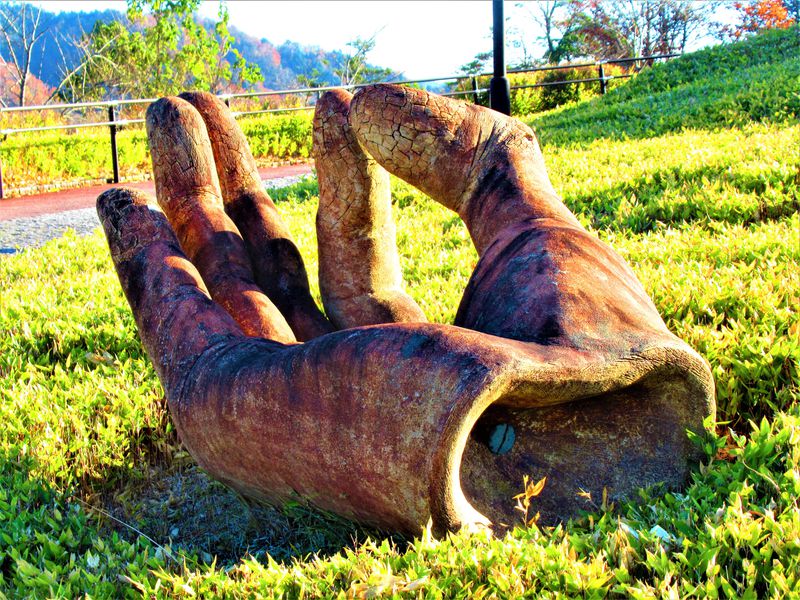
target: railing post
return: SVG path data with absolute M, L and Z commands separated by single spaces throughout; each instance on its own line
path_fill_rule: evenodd
M 607 89 L 607 85 L 605 76 L 604 71 L 604 67 L 603 63 L 599 63 L 598 66 L 599 75 L 600 83 L 600 89 L 601 95 L 606 94 Z
M 493 0 L 492 4 L 493 8 L 493 76 L 490 82 L 490 108 L 507 115 L 511 115 L 510 85 L 507 76 L 504 52 L 505 46 L 503 8 L 503 0 Z
M 0 153 L 0 199 L 1 201 L 4 197 L 3 182 L 2 169 L 2 156 Z M 2 142 L 2 137 L 0 137 L 0 142 Z
M 471 79 L 473 94 L 473 101 L 475 105 L 479 104 L 479 98 L 478 91 L 479 89 L 477 79 L 476 77 L 472 77 Z
M 110 123 L 110 135 L 112 159 L 113 179 L 113 183 L 119 183 L 119 173 L 118 154 L 116 137 L 117 127 L 114 123 L 115 121 L 115 105 L 111 103 L 108 107 L 108 119 Z

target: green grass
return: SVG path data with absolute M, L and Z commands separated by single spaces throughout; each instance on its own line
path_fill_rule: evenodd
M 204 480 L 176 438 L 155 374 L 141 347 L 100 232 L 86 239 L 68 235 L 40 249 L 0 259 L 0 548 L 0 597 L 248 597 L 560 597 L 791 597 L 800 589 L 800 315 L 800 216 L 798 212 L 800 126 L 782 122 L 671 128 L 657 135 L 606 136 L 607 123 L 598 118 L 596 135 L 574 144 L 553 130 L 544 151 L 554 183 L 578 218 L 625 257 L 655 301 L 668 326 L 709 360 L 716 380 L 720 419 L 731 425 L 699 441 L 706 457 L 683 491 L 642 490 L 638 499 L 624 506 L 606 506 L 596 498 L 597 512 L 554 529 L 518 528 L 501 539 L 465 532 L 437 541 L 424 532 L 412 541 L 380 535 L 298 505 L 275 510 L 247 506 L 219 485 Z M 399 247 L 407 288 L 432 321 L 450 322 L 477 257 L 462 224 L 454 215 L 399 181 L 393 183 Z M 273 194 L 305 258 L 317 293 L 314 223 L 318 189 L 311 179 Z M 615 104 L 611 93 L 602 101 L 585 105 L 590 115 Z M 668 86 L 656 79 L 660 95 L 683 85 L 677 70 Z M 116 523 L 100 509 L 128 522 L 151 539 Z

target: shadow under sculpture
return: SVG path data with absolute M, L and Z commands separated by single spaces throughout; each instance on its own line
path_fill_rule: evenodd
M 415 535 L 431 518 L 436 534 L 478 522 L 498 527 L 520 522 L 512 497 L 522 490 L 523 475 L 548 481 L 533 507 L 548 524 L 593 507 L 582 493 L 619 499 L 648 484 L 682 485 L 697 454 L 685 432 L 703 430 L 703 419 L 715 412 L 713 380 L 705 360 L 668 330 L 640 283 L 621 257 L 581 226 L 552 190 L 534 133 L 520 122 L 481 107 L 398 86 L 377 84 L 352 95 L 336 90 L 321 97 L 314 118 L 314 153 L 321 191 L 317 222 L 324 317 L 310 296 L 304 262 L 262 185 L 245 139 L 225 105 L 207 93 L 189 93 L 159 100 L 148 109 L 147 122 L 158 200 L 164 214 L 148 206 L 148 197 L 129 189 L 113 189 L 98 197 L 98 208 L 119 277 L 134 314 L 142 340 L 164 386 L 175 428 L 194 458 L 215 477 L 248 496 L 276 503 L 299 498 L 358 521 Z M 391 211 L 387 169 L 462 216 L 480 256 L 452 325 L 431 324 L 402 288 Z

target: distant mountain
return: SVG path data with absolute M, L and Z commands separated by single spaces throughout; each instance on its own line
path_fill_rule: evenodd
M 64 67 L 71 68 L 78 64 L 81 58 L 80 52 L 71 42 L 80 38 L 84 32 L 90 32 L 97 21 L 125 20 L 125 15 L 117 11 L 109 10 L 87 12 L 65 12 L 57 14 L 42 10 L 40 30 L 47 32 L 34 47 L 31 57 L 31 73 L 46 84 L 53 87 L 59 84 L 64 73 Z M 10 60 L 9 52 L 5 44 L 0 44 L 0 57 L 6 61 Z
M 236 39 L 235 46 L 245 59 L 258 65 L 261 70 L 264 88 L 273 89 L 281 89 L 297 87 L 297 76 L 314 77 L 319 81 L 319 85 L 334 85 L 340 82 L 333 70 L 344 63 L 345 55 L 340 51 L 326 51 L 316 47 L 304 46 L 292 41 L 287 41 L 276 47 L 265 38 L 257 39 L 231 26 L 231 32 Z
M 317 47 L 305 46 L 288 40 L 277 47 L 265 38 L 259 39 L 244 33 L 234 27 L 229 27 L 236 40 L 235 46 L 247 60 L 258 65 L 263 75 L 262 86 L 267 89 L 281 89 L 298 87 L 297 76 L 315 77 L 320 85 L 334 85 L 340 82 L 333 71 L 344 63 L 345 55 L 340 51 L 326 51 Z M 56 14 L 42 10 L 41 29 L 47 32 L 35 47 L 31 57 L 31 73 L 47 85 L 54 87 L 60 83 L 63 74 L 78 65 L 82 55 L 72 42 L 91 30 L 97 21 L 108 22 L 114 20 L 127 22 L 126 14 L 113 10 L 97 10 L 86 12 L 64 12 Z M 0 59 L 10 60 L 9 53 L 4 44 L 0 44 Z M 206 26 L 213 27 L 213 23 L 207 20 Z
M 18 105 L 19 101 L 20 86 L 19 82 L 21 78 L 15 66 L 0 59 L 0 104 L 7 106 L 11 106 Z M 26 97 L 26 104 L 32 105 L 45 103 L 51 95 L 53 88 L 45 84 L 37 77 L 33 75 L 29 75 L 26 86 L 25 99 Z

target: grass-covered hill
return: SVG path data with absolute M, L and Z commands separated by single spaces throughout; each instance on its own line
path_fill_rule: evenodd
M 642 139 L 689 128 L 707 130 L 722 127 L 742 126 L 752 123 L 781 123 L 793 121 L 800 115 L 800 28 L 794 27 L 787 30 L 772 30 L 741 42 L 708 48 L 644 71 L 629 83 L 615 88 L 604 97 L 598 97 L 586 103 L 566 107 L 531 120 L 545 144 L 589 143 L 598 138 L 621 139 Z
M 800 128 L 787 106 L 795 106 L 797 88 L 777 73 L 797 73 L 797 57 L 785 49 L 796 42 L 797 29 L 703 52 L 657 67 L 607 97 L 534 118 L 554 184 L 580 219 L 628 259 L 670 327 L 709 360 L 716 378 L 720 421 L 716 433 L 698 441 L 706 455 L 684 490 L 645 489 L 631 504 L 610 507 L 597 498 L 587 501 L 587 516 L 554 529 L 520 527 L 501 539 L 465 532 L 438 541 L 423 533 L 412 541 L 371 533 L 307 508 L 292 505 L 279 510 L 248 506 L 197 470 L 176 439 L 155 374 L 142 349 L 100 233 L 88 238 L 67 237 L 0 261 L 0 569 L 0 598 L 43 597 L 426 597 L 436 598 L 594 597 L 794 597 L 800 589 L 800 314 L 800 214 Z M 395 182 L 395 214 L 407 288 L 433 321 L 450 322 L 476 257 L 460 220 L 403 183 Z M 314 226 L 317 185 L 311 180 L 273 194 L 313 273 L 316 269 Z M 750 89 L 769 89 L 768 107 L 743 101 Z M 736 118 L 714 117 L 713 104 L 737 107 Z M 635 112 L 626 122 L 626 107 L 649 107 L 650 120 Z M 692 113 L 690 99 L 707 107 Z M 661 115 L 672 124 L 655 129 Z M 742 84 L 741 72 L 747 72 L 752 85 Z

